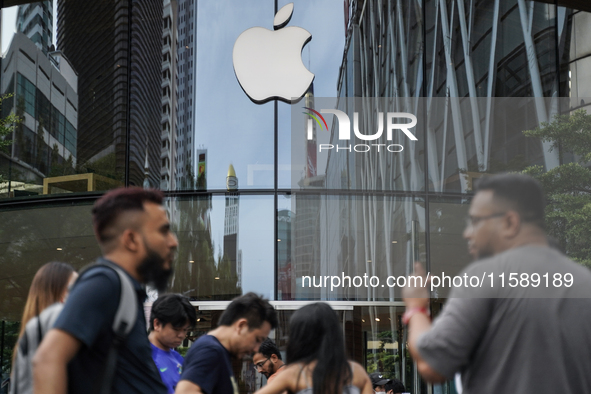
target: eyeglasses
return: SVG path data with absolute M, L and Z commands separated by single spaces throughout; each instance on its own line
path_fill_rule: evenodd
M 270 358 L 269 356 L 269 358 L 254 365 L 254 369 L 258 371 L 258 369 L 261 369 L 264 365 Z
M 495 213 L 490 215 L 482 216 L 473 216 L 471 215 L 466 218 L 466 226 L 469 227 L 474 227 L 476 226 L 482 221 L 497 217 L 501 217 L 507 214 L 505 213 L 507 212 L 498 212 L 500 213 Z

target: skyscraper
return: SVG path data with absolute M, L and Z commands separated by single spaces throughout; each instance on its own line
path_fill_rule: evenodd
M 163 19 L 162 50 L 162 99 L 161 140 L 162 144 L 161 155 L 160 190 L 174 190 L 176 187 L 176 176 L 177 112 L 177 56 L 178 0 L 164 0 Z
M 47 54 L 52 44 L 53 30 L 53 0 L 47 0 L 45 1 L 31 3 L 19 6 L 17 15 L 16 30 L 26 35 L 43 53 Z
M 178 79 L 177 93 L 177 125 L 175 146 L 176 150 L 176 189 L 185 189 L 192 188 L 195 176 L 194 169 L 195 158 L 193 149 L 194 145 L 193 137 L 194 129 L 193 107 L 196 95 L 195 84 L 195 75 L 196 41 L 195 36 L 197 17 L 197 5 L 195 0 L 178 0 L 178 27 L 177 62 L 176 66 Z
M 236 272 L 237 278 L 237 287 L 241 286 L 242 269 L 241 264 L 241 252 L 239 249 L 238 235 L 239 229 L 239 195 L 235 193 L 230 193 L 226 195 L 224 225 L 224 258 L 228 259 L 230 263 L 232 273 Z M 238 188 L 238 180 L 233 165 L 230 163 L 227 179 L 227 185 L 228 191 L 236 191 Z
M 149 179 L 150 186 L 160 185 L 160 175 L 155 173 L 160 167 L 161 142 L 162 60 L 162 26 L 163 0 L 112 0 L 110 4 L 72 0 L 58 0 L 58 29 L 57 46 L 71 62 L 78 73 L 80 97 L 78 155 L 80 167 L 114 179 L 123 184 L 127 157 L 129 160 L 129 184 L 143 185 L 145 154 L 147 147 L 151 172 Z M 129 96 L 134 98 L 135 105 L 128 109 Z M 126 143 L 129 130 L 129 156 L 127 156 Z

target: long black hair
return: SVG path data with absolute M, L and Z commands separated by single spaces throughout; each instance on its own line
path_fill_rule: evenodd
M 306 365 L 315 360 L 316 364 L 312 376 L 314 393 L 333 394 L 342 394 L 344 386 L 352 380 L 352 371 L 346 356 L 345 351 L 343 332 L 335 312 L 327 303 L 314 303 L 305 306 L 296 311 L 290 319 L 289 332 L 289 340 L 286 351 L 286 360 L 288 364 L 300 362 Z

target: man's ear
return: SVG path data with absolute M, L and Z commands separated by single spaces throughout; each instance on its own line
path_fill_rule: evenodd
M 139 243 L 140 239 L 139 234 L 131 229 L 126 229 L 121 236 L 121 242 L 124 247 L 130 251 L 135 252 L 139 251 L 140 245 Z
M 243 318 L 239 318 L 234 324 L 238 332 L 242 332 L 244 329 L 248 330 L 248 323 L 247 319 Z
M 159 318 L 154 318 L 153 323 L 154 331 L 160 330 L 162 328 L 162 324 L 161 323 L 158 319 Z
M 520 231 L 521 227 L 521 219 L 519 214 L 515 211 L 509 210 L 504 218 L 505 222 L 505 232 L 508 237 L 511 238 L 515 237 Z

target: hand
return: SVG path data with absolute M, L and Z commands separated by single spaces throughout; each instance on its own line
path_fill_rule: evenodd
M 421 263 L 415 261 L 414 266 L 414 272 L 413 277 L 421 277 L 423 280 L 415 279 L 410 280 L 410 275 L 407 279 L 407 285 L 403 288 L 402 293 L 403 300 L 405 303 L 407 309 L 413 308 L 418 307 L 416 308 L 428 307 L 430 298 L 429 289 L 430 278 L 426 281 L 426 272 Z M 423 287 L 418 285 L 423 284 Z

